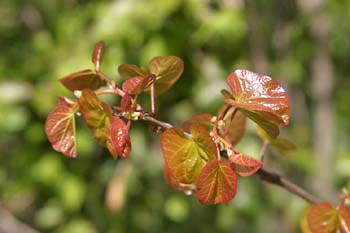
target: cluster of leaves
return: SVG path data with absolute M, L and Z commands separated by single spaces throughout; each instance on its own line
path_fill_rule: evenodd
M 170 186 L 187 194 L 194 193 L 202 204 L 208 204 L 227 203 L 235 197 L 237 189 L 237 176 L 249 176 L 257 172 L 262 166 L 262 162 L 243 153 L 235 147 L 244 134 L 247 117 L 258 125 L 258 133 L 264 141 L 264 145 L 269 144 L 284 153 L 289 153 L 295 149 L 294 145 L 287 140 L 279 137 L 279 127 L 289 123 L 290 117 L 289 96 L 279 84 L 268 76 L 258 74 L 247 70 L 236 70 L 227 77 L 227 81 L 230 91 L 222 90 L 224 105 L 215 116 L 206 113 L 192 117 L 184 122 L 181 128 L 176 128 L 169 124 L 155 119 L 155 98 L 170 88 L 181 77 L 184 67 L 183 62 L 180 58 L 173 56 L 161 56 L 153 58 L 149 63 L 148 69 L 128 64 L 119 65 L 118 72 L 124 81 L 120 87 L 99 69 L 103 54 L 104 42 L 97 42 L 92 55 L 92 61 L 95 66 L 95 70 L 89 69 L 74 73 L 60 79 L 61 84 L 74 93 L 77 99 L 72 99 L 65 97 L 59 97 L 57 104 L 48 117 L 45 125 L 47 136 L 54 149 L 69 157 L 77 157 L 75 126 L 75 115 L 81 115 L 97 141 L 108 149 L 110 153 L 115 159 L 127 157 L 131 151 L 131 143 L 129 132 L 132 121 L 145 120 L 157 125 L 162 132 L 161 141 L 161 146 L 164 159 L 164 175 Z M 306 210 L 304 229 L 308 228 L 312 232 L 334 232 L 319 230 L 325 220 L 330 221 L 333 229 L 340 228 L 344 232 L 348 232 L 344 226 L 349 226 L 349 212 L 342 204 L 334 210 L 329 203 L 320 203 Z M 119 106 L 113 106 L 102 101 L 97 97 L 103 94 L 113 94 L 121 97 Z M 146 111 L 138 103 L 138 96 L 144 92 L 150 92 L 151 111 Z

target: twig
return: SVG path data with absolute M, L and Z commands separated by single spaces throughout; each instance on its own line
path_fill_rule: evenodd
M 261 168 L 256 174 L 264 181 L 273 184 L 282 188 L 286 190 L 295 195 L 300 197 L 306 201 L 312 204 L 316 204 L 316 203 L 320 202 L 320 200 L 311 194 L 309 193 L 301 187 L 282 177 L 278 174 L 274 172 L 269 171 L 265 169 Z M 169 123 L 158 120 L 153 117 L 146 115 L 145 114 L 142 118 L 143 120 L 151 122 L 165 129 L 174 128 L 172 127 L 174 126 Z M 265 152 L 266 148 L 262 150 L 262 154 L 263 153 Z M 190 133 L 189 135 L 192 137 Z M 265 147 L 264 145 L 263 148 Z

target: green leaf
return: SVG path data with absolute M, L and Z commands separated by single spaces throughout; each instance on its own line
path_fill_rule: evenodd
M 95 66 L 96 70 L 99 70 L 103 55 L 105 45 L 103 41 L 100 41 L 96 43 L 94 50 L 92 54 L 92 61 Z
M 106 81 L 96 74 L 96 72 L 90 69 L 86 69 L 78 72 L 73 73 L 64 77 L 59 80 L 65 87 L 71 91 L 87 89 L 95 90 L 103 86 L 106 86 Z
M 134 65 L 128 64 L 123 64 L 118 67 L 118 72 L 123 79 L 126 80 L 135 77 L 140 76 L 144 76 L 150 74 L 150 72 L 146 69 L 141 67 L 141 68 Z
M 156 95 L 158 95 L 164 92 L 170 88 L 180 77 L 183 72 L 184 68 L 184 66 L 183 61 L 179 58 L 175 56 L 159 56 L 152 59 L 149 64 L 149 68 L 151 73 L 157 76 L 156 78 L 155 85 L 155 91 Z
M 229 156 L 229 160 L 231 161 L 232 165 L 232 167 L 236 173 L 242 176 L 248 176 L 252 175 L 258 171 L 262 166 L 262 164 L 260 161 L 253 158 L 249 156 L 240 153 L 238 154 L 233 154 Z
M 310 208 L 307 218 L 307 221 L 310 228 L 311 232 L 320 233 L 330 233 L 335 232 L 338 228 L 338 214 L 336 209 L 328 202 L 323 202 L 315 205 Z
M 350 233 L 350 210 L 345 207 L 341 205 L 338 208 L 338 215 L 340 228 L 342 233 Z
M 219 161 L 215 159 L 207 163 L 200 173 L 197 180 L 197 190 L 196 194 L 201 204 L 210 204 L 227 203 L 234 198 L 237 188 L 237 177 L 234 171 L 232 170 L 230 162 L 226 161 Z
M 312 233 L 308 224 L 307 218 L 309 211 L 311 207 L 311 205 L 307 206 L 304 210 L 302 214 L 302 217 L 300 219 L 300 226 L 302 233 Z
M 166 165 L 171 176 L 180 182 L 186 184 L 190 184 L 194 183 L 203 166 L 209 161 L 215 158 L 216 154 L 216 148 L 209 134 L 203 126 L 194 123 L 190 128 L 191 138 L 180 129 L 174 128 L 168 129 L 162 134 L 161 141 L 161 145 L 164 158 Z
M 242 110 L 250 118 L 263 128 L 270 136 L 275 137 L 279 134 L 278 125 L 286 125 L 289 123 L 290 115 L 289 96 L 279 84 L 268 76 L 257 74 L 247 70 L 236 70 L 229 75 L 227 82 L 231 89 L 232 95 L 232 99 L 224 99 L 227 103 Z
M 59 97 L 56 105 L 51 113 L 49 114 L 45 123 L 45 129 L 48 139 L 53 147 L 56 151 L 60 152 L 69 157 L 77 157 L 76 144 L 75 117 L 78 107 L 76 103 L 69 100 L 64 97 Z

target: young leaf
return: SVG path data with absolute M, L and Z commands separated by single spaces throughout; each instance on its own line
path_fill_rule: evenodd
M 215 158 L 216 154 L 216 148 L 209 134 L 202 125 L 195 124 L 190 127 L 190 132 L 193 138 L 189 138 L 181 129 L 174 128 L 168 129 L 162 134 L 161 141 L 161 145 L 164 158 L 166 165 L 169 169 L 169 173 L 178 181 L 185 184 L 190 184 L 194 183 L 203 166 L 209 161 Z
M 125 123 L 124 121 L 118 118 L 114 120 L 111 126 L 111 139 L 114 146 L 118 155 L 124 158 L 128 156 L 131 151 L 131 143 L 129 133 L 129 128 Z
M 123 111 L 130 111 L 131 109 L 132 101 L 130 96 L 128 92 L 125 92 L 125 93 L 121 100 L 121 107 Z
M 322 202 L 311 207 L 308 214 L 307 219 L 307 221 L 311 231 L 317 233 L 325 233 L 336 232 L 336 231 L 338 227 L 338 217 L 337 210 L 328 202 Z
M 338 215 L 340 228 L 342 233 L 350 233 L 350 210 L 345 207 L 341 205 L 338 208 Z
M 65 87 L 71 91 L 87 89 L 95 90 L 103 86 L 106 86 L 106 81 L 104 80 L 96 74 L 96 72 L 90 69 L 86 69 L 78 72 L 76 72 L 64 77 L 59 80 Z
M 199 124 L 206 128 L 209 132 L 212 129 L 213 125 L 213 124 L 211 121 L 211 120 L 213 116 L 211 114 L 205 113 L 203 114 L 202 114 L 194 116 L 182 123 L 182 127 L 186 132 L 190 132 L 190 126 L 193 124 Z
M 183 72 L 184 66 L 183 61 L 179 58 L 175 56 L 159 56 L 152 59 L 149 64 L 149 68 L 151 73 L 157 76 L 155 83 L 155 91 L 156 95 L 158 95 L 169 89 L 180 77 Z
M 229 160 L 231 161 L 232 165 L 232 167 L 236 173 L 242 176 L 248 176 L 252 175 L 258 171 L 261 168 L 262 164 L 259 160 L 257 160 L 249 156 L 240 153 L 238 154 L 233 154 L 229 156 Z
M 307 218 L 309 211 L 311 207 L 311 205 L 307 206 L 304 210 L 300 219 L 300 226 L 302 233 L 313 233 L 310 229 L 309 225 L 308 224 Z
M 143 76 L 142 77 L 147 75 L 151 73 L 146 69 L 141 67 L 141 68 L 134 65 L 128 64 L 123 64 L 118 67 L 118 72 L 123 79 L 126 80 L 134 77 L 141 76 Z
M 150 74 L 152 75 L 140 76 L 134 77 L 127 80 L 123 83 L 122 87 L 123 91 L 128 92 L 131 94 L 137 95 L 139 94 L 152 84 L 155 80 L 155 75 Z
M 96 43 L 94 50 L 92 54 L 92 61 L 95 66 L 95 67 L 97 71 L 99 70 L 102 59 L 103 54 L 105 45 L 103 41 L 100 41 Z
M 196 194 L 201 204 L 210 204 L 227 203 L 234 198 L 237 188 L 237 177 L 234 171 L 232 170 L 230 162 L 226 161 L 219 161 L 215 159 L 209 162 L 204 166 L 199 175 L 197 181 L 197 190 Z
M 219 134 L 224 137 L 227 137 L 233 145 L 237 144 L 241 139 L 243 137 L 246 125 L 246 117 L 242 112 L 238 111 L 237 111 L 232 119 L 228 119 L 224 121 L 224 126 L 219 130 Z
M 56 151 L 60 152 L 69 157 L 73 157 L 73 158 L 77 156 L 76 145 L 75 119 L 75 114 L 78 109 L 77 103 L 72 104 L 63 97 L 59 97 L 56 105 L 53 110 L 48 116 L 45 123 L 45 130 L 48 138 L 53 147 Z
M 245 110 L 244 113 L 253 113 L 246 115 L 258 124 L 272 136 L 276 136 L 276 128 L 270 125 L 275 125 L 275 127 L 282 124 L 287 125 L 289 122 L 290 117 L 289 100 L 289 96 L 279 84 L 268 76 L 260 75 L 247 70 L 236 70 L 229 75 L 227 82 L 231 89 L 232 93 L 232 99 L 225 99 L 226 102 L 242 110 Z M 270 133 L 271 128 L 273 130 L 271 134 Z
M 111 108 L 109 105 L 99 101 L 95 93 L 88 89 L 83 89 L 82 94 L 78 100 L 79 106 L 85 121 L 88 126 L 92 131 L 96 140 L 103 145 L 106 146 L 106 142 L 110 139 L 110 130 L 112 119 Z

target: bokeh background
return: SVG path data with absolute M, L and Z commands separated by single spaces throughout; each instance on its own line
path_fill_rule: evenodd
M 256 233 L 279 232 L 288 233 L 299 232 L 298 221 L 306 202 L 283 190 L 261 182 L 256 176 L 239 179 L 237 197 L 229 205 L 201 206 L 195 197 L 189 197 L 170 188 L 163 179 L 159 135 L 150 132 L 146 123 L 135 123 L 131 131 L 133 150 L 127 159 L 113 160 L 106 150 L 96 144 L 85 124 L 78 124 L 77 134 L 79 156 L 72 160 L 52 150 L 44 132 L 44 122 L 59 95 L 71 96 L 56 79 L 78 70 L 93 67 L 89 57 L 97 40 L 106 41 L 106 52 L 101 70 L 120 81 L 117 71 L 118 64 L 128 63 L 146 66 L 149 59 L 157 55 L 177 55 L 185 61 L 185 73 L 171 90 L 157 99 L 157 117 L 178 125 L 189 116 L 205 112 L 215 113 L 223 102 L 219 90 L 226 87 L 225 79 L 233 69 L 243 68 L 270 75 L 281 83 L 291 96 L 292 119 L 290 126 L 284 128 L 282 134 L 297 144 L 298 151 L 292 156 L 281 155 L 271 150 L 267 154 L 265 167 L 278 172 L 314 193 L 318 197 L 336 202 L 341 187 L 349 187 L 350 165 L 350 0 L 246 0 L 49 0 L 0 0 L 0 221 L 0 233 L 53 232 L 57 233 L 138 232 L 239 232 Z M 249 123 L 246 136 L 239 146 L 242 151 L 255 157 L 259 154 L 261 143 L 255 132 L 255 124 Z

